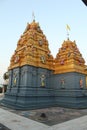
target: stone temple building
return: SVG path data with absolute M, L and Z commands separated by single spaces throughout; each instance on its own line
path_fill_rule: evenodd
M 74 108 L 87 108 L 87 66 L 85 65 L 85 61 L 82 56 L 77 46 L 75 41 L 72 41 L 68 39 L 63 42 L 57 53 L 56 58 L 53 58 L 53 57 L 50 50 L 49 49 L 49 44 L 47 39 L 40 27 L 39 23 L 37 23 L 34 19 L 30 24 L 28 23 L 26 28 L 24 32 L 21 36 L 17 44 L 17 47 L 14 53 L 11 58 L 10 65 L 8 69 L 9 73 L 9 83 L 7 91 L 3 100 L 2 99 L 2 104 L 15 109 L 33 109 L 50 107 L 54 106 L 58 106 Z

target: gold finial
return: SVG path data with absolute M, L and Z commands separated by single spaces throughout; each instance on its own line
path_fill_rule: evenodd
M 69 40 L 69 35 L 70 27 L 67 23 L 66 27 L 67 33 L 67 40 Z
M 32 18 L 35 23 L 35 16 L 33 11 L 32 13 Z

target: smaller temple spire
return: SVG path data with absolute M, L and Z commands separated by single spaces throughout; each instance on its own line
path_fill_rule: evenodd
M 67 35 L 67 40 L 69 40 L 69 35 L 70 27 L 67 23 L 66 27 Z

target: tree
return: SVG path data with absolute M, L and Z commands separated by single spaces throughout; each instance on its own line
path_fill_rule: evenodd
M 4 81 L 5 80 L 9 79 L 9 73 L 7 72 L 5 72 L 3 76 Z
M 5 72 L 3 76 L 4 81 L 3 86 L 4 86 L 3 91 L 6 92 L 9 80 L 9 73 L 7 72 Z

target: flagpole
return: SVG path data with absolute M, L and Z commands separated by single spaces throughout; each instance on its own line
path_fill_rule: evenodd
M 67 36 L 67 40 L 69 40 L 69 34 L 70 28 L 68 24 L 66 26 Z
M 35 16 L 33 11 L 32 13 L 32 18 L 35 23 Z
M 67 28 L 67 40 L 69 40 L 69 32 Z

